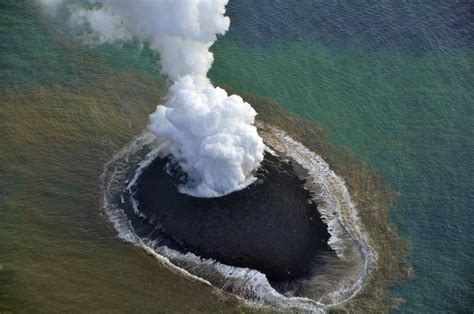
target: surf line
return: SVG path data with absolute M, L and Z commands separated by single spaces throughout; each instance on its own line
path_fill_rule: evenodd
M 303 297 L 287 297 L 268 287 L 253 291 L 256 298 L 248 299 L 242 296 L 224 291 L 220 287 L 212 285 L 208 280 L 192 274 L 188 271 L 176 265 L 165 256 L 154 249 L 151 242 L 149 246 L 136 234 L 131 223 L 117 199 L 117 195 L 121 195 L 121 203 L 124 203 L 123 195 L 139 176 L 142 170 L 153 160 L 159 156 L 160 148 L 162 141 L 157 141 L 155 136 L 147 132 L 137 137 L 116 154 L 112 160 L 106 164 L 101 179 L 104 192 L 104 209 L 108 220 L 112 223 L 121 239 L 141 247 L 145 252 L 167 268 L 176 273 L 190 279 L 221 290 L 243 300 L 248 306 L 258 306 L 282 308 L 295 308 L 316 311 L 346 302 L 354 296 L 362 288 L 364 281 L 377 258 L 375 253 L 369 243 L 368 236 L 363 229 L 359 219 L 357 210 L 350 196 L 344 181 L 335 174 L 321 157 L 298 142 L 279 129 L 259 123 L 259 128 L 271 132 L 267 140 L 274 148 L 278 147 L 301 163 L 306 170 L 311 170 L 313 179 L 323 180 L 325 182 L 313 182 L 324 187 L 325 193 L 318 195 L 328 207 L 319 209 L 330 230 L 334 230 L 329 244 L 339 253 L 343 255 L 345 249 L 351 246 L 343 239 L 339 239 L 337 230 L 342 228 L 345 234 L 349 235 L 352 244 L 361 254 L 361 266 L 353 276 L 354 280 L 331 292 L 331 300 L 329 304 Z M 146 156 L 136 156 L 145 146 L 149 146 Z M 201 263 L 212 262 L 198 258 Z M 212 265 L 217 271 L 220 266 L 216 264 Z M 138 215 L 135 205 L 133 209 Z M 271 294 L 266 296 L 260 293 Z

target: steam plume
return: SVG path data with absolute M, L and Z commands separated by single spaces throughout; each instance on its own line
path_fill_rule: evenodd
M 93 5 L 88 9 L 75 9 L 72 16 L 74 23 L 87 24 L 99 42 L 123 41 L 136 38 L 143 42 L 148 42 L 153 50 L 159 52 L 162 71 L 174 82 L 170 90 L 170 97 L 165 106 L 159 105 L 155 113 L 150 116 L 149 130 L 158 137 L 166 139 L 170 151 L 190 178 L 190 182 L 181 188 L 183 192 L 199 197 L 214 197 L 224 195 L 243 188 L 254 181 L 253 171 L 258 167 L 263 158 L 264 145 L 254 125 L 256 113 L 251 106 L 236 95 L 229 96 L 223 89 L 213 86 L 206 76 L 213 62 L 213 54 L 208 50 L 219 35 L 223 35 L 228 30 L 230 21 L 224 14 L 227 0 L 164 0 L 160 1 L 146 0 L 103 0 L 89 2 Z M 62 0 L 41 0 L 44 5 L 51 3 L 55 5 Z

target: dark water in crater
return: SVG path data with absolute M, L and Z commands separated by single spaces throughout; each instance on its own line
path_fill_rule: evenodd
M 179 167 L 170 162 L 170 158 L 158 158 L 145 168 L 132 190 L 137 201 L 140 213 L 145 215 L 146 219 L 138 219 L 131 213 L 133 225 L 139 236 L 152 240 L 158 239 L 159 245 L 165 245 L 183 252 L 192 252 L 202 257 L 214 259 L 224 264 L 258 270 L 266 274 L 269 280 L 275 282 L 310 277 L 313 267 L 317 267 L 318 260 L 316 255 L 329 255 L 332 251 L 327 244 L 329 237 L 326 226 L 322 221 L 316 204 L 309 203 L 311 195 L 303 186 L 304 181 L 297 176 L 291 164 L 281 161 L 277 157 L 267 154 L 257 174 L 258 180 L 247 188 L 219 198 L 197 198 L 183 194 L 178 191 L 178 185 L 182 183 L 177 178 L 176 168 L 173 175 L 168 174 L 170 167 Z M 151 231 L 141 230 L 148 225 L 155 227 Z

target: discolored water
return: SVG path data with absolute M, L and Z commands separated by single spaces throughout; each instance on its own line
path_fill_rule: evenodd
M 395 187 L 399 195 L 389 217 L 412 248 L 409 259 L 414 271 L 413 277 L 392 287 L 392 294 L 406 299 L 399 312 L 473 312 L 473 274 L 474 242 L 472 212 L 473 197 L 474 97 L 473 5 L 471 1 L 387 1 L 355 3 L 348 1 L 231 1 L 227 11 L 232 20 L 230 32 L 213 46 L 216 60 L 210 74 L 214 82 L 276 100 L 289 111 L 327 126 L 332 141 L 348 148 L 380 172 L 383 181 Z M 134 43 L 96 48 L 81 45 L 68 37 L 63 26 L 43 17 L 32 1 L 2 0 L 0 7 L 0 311 L 127 311 L 132 312 L 169 311 L 243 311 L 242 304 L 233 298 L 175 275 L 159 266 L 142 251 L 117 239 L 115 231 L 101 214 L 100 175 L 106 162 L 146 126 L 148 115 L 165 95 L 165 83 L 154 65 L 158 57 Z M 348 185 L 354 191 L 374 191 L 379 187 L 367 176 Z M 333 164 L 359 167 L 359 162 L 342 154 L 341 161 Z M 360 312 L 380 310 L 382 305 L 366 303 Z M 398 252 L 387 245 L 385 251 L 396 257 Z M 357 301 L 371 299 L 371 295 L 364 292 Z M 385 232 L 379 236 L 393 239 Z

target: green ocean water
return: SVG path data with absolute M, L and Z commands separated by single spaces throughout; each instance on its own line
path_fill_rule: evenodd
M 355 4 L 345 1 L 328 4 L 320 1 L 303 1 L 298 4 L 277 4 L 267 1 L 254 5 L 246 1 L 234 4 L 234 29 L 214 46 L 216 61 L 210 76 L 217 84 L 229 84 L 237 89 L 274 99 L 290 111 L 321 122 L 328 127 L 335 142 L 349 148 L 379 170 L 385 182 L 395 187 L 400 194 L 391 213 L 391 220 L 411 246 L 410 261 L 414 270 L 414 278 L 393 288 L 393 293 L 407 300 L 400 312 L 472 312 L 474 305 L 474 224 L 472 219 L 474 199 L 474 94 L 473 5 L 468 2 L 366 2 Z
M 411 246 L 410 262 L 414 270 L 413 278 L 392 288 L 392 294 L 406 299 L 399 312 L 472 312 L 474 308 L 474 244 L 472 210 L 474 192 L 472 155 L 474 151 L 474 53 L 472 45 L 472 15 L 461 15 L 473 8 L 468 2 L 436 3 L 385 2 L 355 6 L 345 2 L 326 4 L 316 1 L 305 1 L 291 5 L 275 1 L 231 2 L 229 13 L 232 20 L 231 31 L 214 45 L 215 62 L 209 76 L 216 83 L 276 100 L 289 111 L 324 124 L 330 131 L 332 141 L 348 148 L 379 170 L 384 181 L 396 188 L 400 195 L 391 211 L 391 220 Z M 155 64 L 157 57 L 145 50 L 140 52 L 135 42 L 121 46 L 85 47 L 65 40 L 31 2 L 3 0 L 0 5 L 0 215 L 0 306 L 0 310 L 62 310 L 151 311 L 157 308 L 167 311 L 225 311 L 236 301 L 217 296 L 205 289 L 195 298 L 195 285 L 161 270 L 142 252 L 116 239 L 115 232 L 100 215 L 98 179 L 104 163 L 145 126 L 147 117 L 162 96 L 164 88 L 153 81 L 161 77 Z M 458 17 L 452 24 L 445 22 Z

